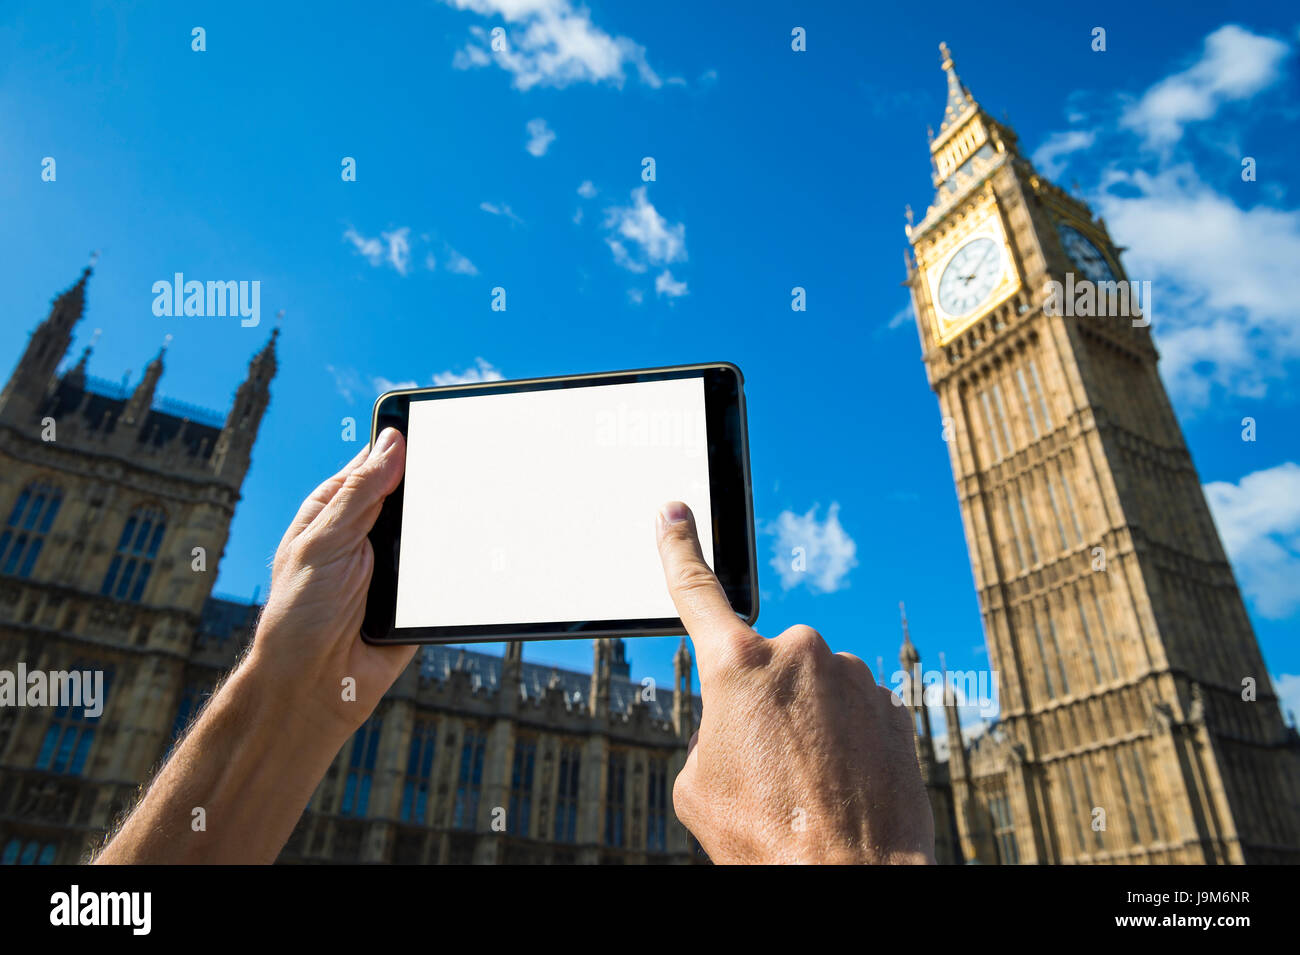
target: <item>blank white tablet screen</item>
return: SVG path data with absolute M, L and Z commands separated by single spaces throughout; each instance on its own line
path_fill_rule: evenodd
M 655 545 L 655 517 L 662 502 L 681 499 L 693 509 L 705 559 L 714 566 L 703 377 L 411 401 L 410 405 L 395 624 L 398 628 L 572 622 L 676 617 Z

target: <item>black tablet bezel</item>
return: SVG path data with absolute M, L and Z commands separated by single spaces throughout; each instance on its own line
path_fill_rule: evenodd
M 495 393 L 521 392 L 700 377 L 704 383 L 715 571 L 734 610 L 751 626 L 757 619 L 759 607 L 756 551 L 743 376 L 736 364 L 714 363 L 593 374 L 479 383 L 387 392 L 376 399 L 372 417 L 371 442 L 387 426 L 407 435 L 410 402 Z M 381 644 L 466 643 L 525 640 L 686 634 L 679 617 L 627 620 L 575 621 L 523 624 L 498 624 L 463 627 L 394 627 L 398 563 L 404 480 L 387 499 L 369 536 L 376 557 L 361 634 L 366 643 Z M 647 534 L 653 533 L 647 517 Z

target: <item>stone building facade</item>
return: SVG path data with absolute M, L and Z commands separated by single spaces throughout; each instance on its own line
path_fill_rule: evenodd
M 0 862 L 75 862 L 125 805 L 170 745 L 185 686 L 215 678 L 231 658 L 231 649 L 209 642 L 201 625 L 276 367 L 275 335 L 255 357 L 225 417 L 155 397 L 165 355 L 154 357 L 133 390 L 88 377 L 89 347 L 68 370 L 58 373 L 85 307 L 91 269 L 56 299 L 0 393 L 0 612 L 0 668 L 12 673 L 20 662 L 29 670 L 102 672 L 107 706 L 96 716 L 77 706 L 0 707 Z
M 433 863 L 669 864 L 703 860 L 696 845 L 672 813 L 672 784 L 685 761 L 687 743 L 698 719 L 699 701 L 690 693 L 690 659 L 684 640 L 675 659 L 677 686 L 670 690 L 629 680 L 623 640 L 595 640 L 592 675 L 524 663 L 521 643 L 511 643 L 504 658 L 444 647 L 426 647 L 335 761 L 282 854 L 282 861 Z
M 936 195 L 922 219 L 909 224 L 908 276 L 926 372 L 939 401 L 1001 709 L 999 721 L 975 740 L 963 738 L 954 697 L 944 694 L 945 739 L 934 740 L 926 696 L 910 697 L 919 763 L 936 819 L 936 854 L 942 863 L 1223 863 L 1300 861 L 1300 737 L 1287 726 L 1175 415 L 1157 372 L 1155 348 L 1141 308 L 1101 317 L 1061 314 L 1052 284 L 1096 288 L 1112 302 L 1126 276 L 1105 225 L 1084 202 L 1047 181 L 1019 151 L 1014 131 L 990 117 L 963 86 L 944 47 L 948 97 L 944 121 L 930 142 Z M 88 377 L 88 352 L 59 372 L 85 305 L 89 268 L 39 323 L 0 398 L 0 670 L 97 670 L 106 676 L 106 709 L 0 706 L 0 862 L 78 862 L 134 797 L 250 639 L 260 608 L 210 593 L 276 371 L 276 334 L 255 356 L 224 417 L 156 398 L 164 357 L 160 352 L 131 391 Z M 596 640 L 591 675 L 528 664 L 516 643 L 502 656 L 427 647 L 337 757 L 284 849 L 282 861 L 384 863 L 544 862 L 683 863 L 703 860 L 671 809 L 671 788 L 700 715 L 685 644 L 677 651 L 673 688 L 648 688 L 632 680 L 621 641 Z M 920 655 L 904 624 L 903 672 L 920 671 Z
M 963 860 L 985 862 L 1064 863 L 1294 863 L 1300 860 L 1300 740 L 1284 719 L 1184 438 L 1158 373 L 1145 289 L 1127 276 L 1104 223 L 1083 201 L 1051 183 L 1019 151 L 1015 132 L 986 113 L 959 79 L 946 46 L 941 48 L 949 92 L 943 123 L 930 142 L 936 196 L 920 222 L 909 222 L 908 278 L 927 375 L 939 401 L 992 665 L 1000 676 L 1001 718 L 993 731 L 967 748 L 953 735 L 947 770 Z
M 88 376 L 89 348 L 63 372 L 59 371 L 86 306 L 90 267 L 38 324 L 0 399 L 0 670 L 102 672 L 107 700 L 99 715 L 74 706 L 0 706 L 0 863 L 72 863 L 83 859 L 158 766 L 252 637 L 260 607 L 210 593 L 276 371 L 276 335 L 255 356 L 224 417 L 156 397 L 165 355 L 156 356 L 132 390 Z M 699 714 L 684 643 L 674 663 L 678 681 L 672 689 L 632 683 L 622 641 L 596 641 L 592 676 L 525 664 L 518 643 L 503 658 L 437 648 L 424 650 L 329 770 L 284 852 L 285 862 L 682 862 L 700 859 L 671 810 L 671 788 Z

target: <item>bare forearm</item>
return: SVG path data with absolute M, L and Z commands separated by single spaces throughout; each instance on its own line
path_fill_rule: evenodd
M 95 862 L 102 863 L 273 863 L 344 739 L 302 726 L 289 701 L 246 660 L 217 694 L 163 768 L 134 812 Z

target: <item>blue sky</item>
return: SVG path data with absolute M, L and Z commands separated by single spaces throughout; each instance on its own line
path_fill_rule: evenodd
M 103 250 L 73 354 L 100 328 L 91 374 L 132 381 L 170 333 L 162 394 L 222 411 L 283 308 L 280 370 L 216 589 L 245 599 L 267 584 L 272 551 L 302 496 L 356 450 L 340 438 L 347 416 L 365 430 L 371 403 L 386 382 L 441 382 L 480 374 L 522 377 L 726 359 L 746 372 L 763 580 L 762 633 L 808 622 L 839 649 L 896 667 L 901 599 L 925 662 L 975 669 L 988 661 L 948 460 L 902 282 L 904 204 L 922 212 L 932 196 L 925 127 L 939 125 L 945 89 L 936 44 L 949 42 L 964 82 L 995 117 L 1007 117 L 1042 170 L 1079 189 L 1106 217 L 1134 279 L 1152 279 L 1163 371 L 1279 687 L 1300 711 L 1300 404 L 1293 381 L 1300 353 L 1300 206 L 1296 173 L 1300 16 L 1280 3 L 1228 8 L 1102 2 L 995 18 L 979 5 L 889 6 L 460 0 L 399 6 L 313 3 L 310 15 L 265 4 L 8 3 L 0 17 L 1 362 L 8 371 L 54 294 L 72 282 L 93 248 Z M 193 279 L 259 279 L 263 322 L 153 316 L 151 284 L 180 271 Z M 670 680 L 673 638 L 631 642 L 633 675 Z M 527 658 L 588 667 L 588 643 L 530 644 Z M 809 548 L 809 574 L 780 574 L 768 561 L 795 541 Z M 807 289 L 807 313 L 791 312 L 791 287 Z M 1242 417 L 1257 419 L 1257 441 L 1241 441 Z M 791 51 L 793 27 L 806 29 L 807 51 Z M 57 180 L 41 181 L 42 158 L 56 159 Z M 504 28 L 508 53 L 491 51 L 495 27 Z M 506 311 L 490 309 L 494 287 L 506 289 Z M 356 159 L 356 182 L 342 180 L 343 157 Z M 1095 26 L 1106 28 L 1106 51 L 1091 49 Z M 643 157 L 654 157 L 655 181 L 642 181 Z M 1256 180 L 1241 180 L 1245 156 L 1255 159 Z M 206 50 L 192 50 L 192 28 L 203 27 Z

